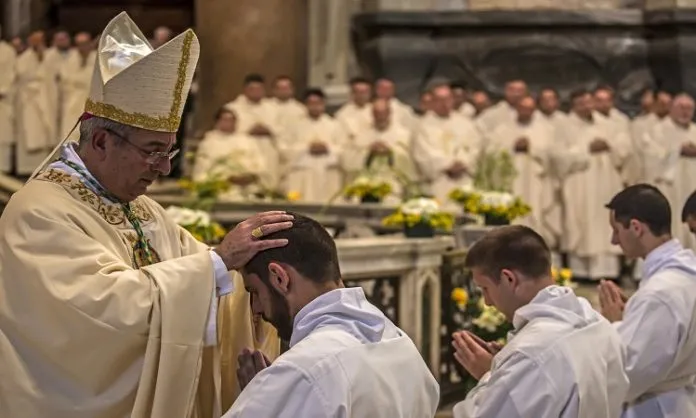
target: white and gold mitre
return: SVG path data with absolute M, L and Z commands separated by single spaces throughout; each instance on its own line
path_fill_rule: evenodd
M 167 132 L 176 132 L 180 124 L 182 114 L 200 52 L 200 45 L 194 32 L 189 29 L 157 49 L 153 49 L 148 40 L 126 12 L 122 12 L 108 23 L 101 36 L 89 96 L 85 104 L 85 113 L 115 121 L 127 125 L 154 131 Z

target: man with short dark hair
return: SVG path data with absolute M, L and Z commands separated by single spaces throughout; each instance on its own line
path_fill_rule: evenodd
M 599 289 L 601 311 L 615 326 L 627 348 L 626 371 L 631 382 L 623 416 L 627 418 L 676 418 L 696 416 L 696 402 L 694 396 L 696 373 L 696 323 L 694 316 L 696 309 L 696 254 L 685 248 L 671 235 L 671 210 L 668 200 L 656 187 L 646 184 L 636 184 L 618 193 L 606 206 L 610 211 L 610 222 L 612 229 L 612 244 L 620 246 L 627 257 L 644 259 L 642 278 L 639 289 L 628 301 L 616 284 L 606 281 L 601 283 Z
M 274 250 L 259 253 L 248 262 L 242 270 L 245 286 L 251 297 L 253 312 L 262 316 L 276 327 L 281 337 L 290 341 L 290 349 L 270 365 L 259 352 L 245 352 L 240 357 L 239 379 L 244 391 L 223 418 L 284 418 L 315 417 L 425 418 L 434 416 L 439 402 L 439 388 L 411 339 L 365 298 L 362 288 L 345 288 L 342 281 L 335 242 L 323 227 L 314 220 L 294 213 L 293 227 L 280 233 L 266 235 L 262 239 L 288 239 L 288 245 L 281 251 Z
M 454 333 L 455 357 L 479 383 L 454 409 L 455 418 L 478 418 L 501 417 L 509 418 L 536 417 L 582 418 L 591 417 L 618 417 L 629 384 L 623 366 L 624 353 L 619 337 L 608 322 L 594 311 L 587 300 L 577 297 L 570 288 L 555 286 L 551 274 L 551 254 L 542 237 L 531 228 L 518 225 L 496 228 L 474 244 L 467 255 L 466 266 L 471 269 L 474 281 L 482 291 L 485 302 L 502 312 L 515 328 L 504 348 L 486 342 L 466 331 Z
M 681 218 L 683 223 L 686 223 L 689 229 L 692 234 L 696 235 L 696 191 L 694 191 L 687 199 L 683 207 L 682 212 L 682 216 Z

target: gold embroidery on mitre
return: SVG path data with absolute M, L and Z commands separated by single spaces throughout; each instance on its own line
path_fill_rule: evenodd
M 88 98 L 85 104 L 85 112 L 89 113 L 95 116 L 110 119 L 128 125 L 156 131 L 164 130 L 168 132 L 176 132 L 180 124 L 181 120 L 180 112 L 183 100 L 183 91 L 186 80 L 188 66 L 190 61 L 191 49 L 194 37 L 193 31 L 187 31 L 184 37 L 182 48 L 182 53 L 177 72 L 177 78 L 174 87 L 174 96 L 169 116 L 152 116 L 137 112 L 128 112 L 113 105 L 100 102 L 95 102 Z
M 75 177 L 63 171 L 51 168 L 40 173 L 35 179 L 54 183 L 63 187 L 73 196 L 79 199 L 94 209 L 108 224 L 119 227 L 130 225 L 123 211 L 119 205 L 107 203 L 84 184 Z M 133 212 L 142 224 L 148 223 L 154 219 L 153 215 L 139 202 L 133 202 L 131 205 Z
M 159 263 L 161 259 L 157 251 L 152 246 L 148 238 L 147 241 L 150 253 L 152 257 L 152 263 L 148 262 L 147 256 L 144 250 L 139 247 L 140 243 L 136 233 L 129 233 L 124 235 L 128 241 L 127 244 L 131 253 L 131 262 L 133 267 L 137 269 L 138 268 L 145 267 L 149 265 Z

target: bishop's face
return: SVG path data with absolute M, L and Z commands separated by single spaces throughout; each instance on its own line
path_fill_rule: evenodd
M 169 174 L 171 170 L 171 163 L 166 154 L 171 153 L 176 140 L 175 133 L 156 132 L 139 129 L 133 129 L 126 135 L 114 131 L 99 129 L 87 146 L 97 166 L 99 180 L 108 191 L 124 201 L 130 201 L 146 193 L 148 187 L 161 176 Z

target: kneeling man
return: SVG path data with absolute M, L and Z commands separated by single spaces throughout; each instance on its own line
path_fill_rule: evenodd
M 463 401 L 454 407 L 455 418 L 486 418 L 490 417 L 523 418 L 557 417 L 562 418 L 619 417 L 628 387 L 628 379 L 624 371 L 624 353 L 619 336 L 608 321 L 598 314 L 585 299 L 578 298 L 570 288 L 556 286 L 551 278 L 550 251 L 541 236 L 528 227 L 518 226 L 498 227 L 478 241 L 467 253 L 466 266 L 472 270 L 474 282 L 481 288 L 486 303 L 499 309 L 514 326 L 507 344 L 502 349 L 467 332 L 459 332 L 454 335 L 455 358 L 480 382 Z
M 332 238 L 320 224 L 309 218 L 294 214 L 293 226 L 288 230 L 264 236 L 263 240 L 288 238 L 288 245 L 281 250 L 269 250 L 258 254 L 245 266 L 242 272 L 246 289 L 251 295 L 253 313 L 259 314 L 276 327 L 281 338 L 290 341 L 290 349 L 271 364 L 258 352 L 241 354 L 239 370 L 240 385 L 248 384 L 230 410 L 225 414 L 225 418 L 367 417 L 376 418 L 422 418 L 434 416 L 439 402 L 439 387 L 411 339 L 365 298 L 362 288 L 345 288 L 341 279 L 336 246 Z

